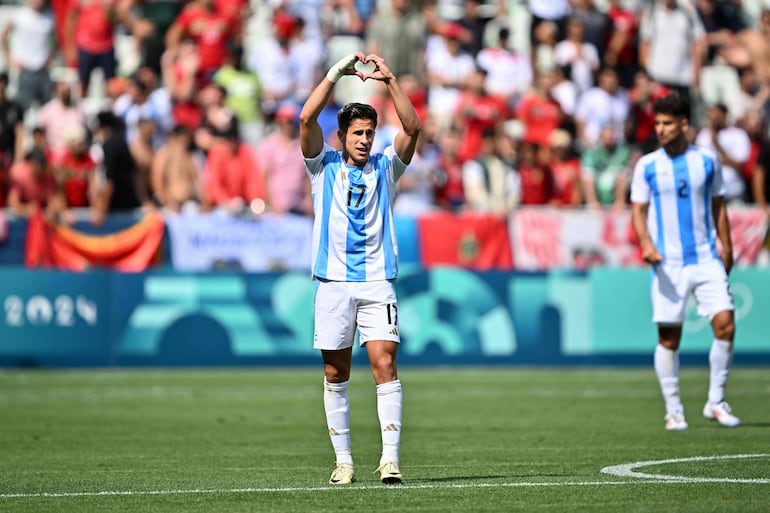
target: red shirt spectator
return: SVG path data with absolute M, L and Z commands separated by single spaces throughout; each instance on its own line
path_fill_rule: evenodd
M 89 189 L 92 178 L 96 168 L 96 164 L 87 151 L 83 152 L 77 152 L 69 151 L 55 171 L 56 178 L 62 189 L 66 203 L 67 208 L 81 208 L 90 206 L 89 193 Z
M 252 200 L 265 197 L 264 184 L 260 178 L 253 148 L 239 140 L 237 136 L 237 124 L 230 128 L 225 140 L 215 143 L 208 153 L 204 178 L 208 200 L 213 205 L 223 207 L 233 211 L 237 211 L 250 204 Z
M 101 54 L 110 51 L 114 46 L 114 35 L 113 30 L 116 13 L 115 0 L 71 0 L 70 11 L 75 13 L 76 19 L 74 31 L 74 41 L 77 47 L 90 53 Z
M 575 208 L 580 206 L 582 202 L 581 185 L 580 179 L 581 167 L 580 161 L 573 153 L 571 149 L 572 138 L 568 132 L 560 129 L 553 132 L 551 136 L 551 156 L 550 167 L 552 171 L 555 186 L 554 203 L 560 206 Z
M 555 83 L 555 73 L 551 71 L 542 71 L 537 74 L 535 88 L 524 94 L 516 110 L 516 117 L 524 123 L 526 128 L 524 139 L 527 143 L 545 146 L 549 145 L 549 138 L 552 131 L 560 127 L 563 119 L 563 113 L 559 103 L 550 95 L 550 89 Z
M 556 190 L 553 173 L 548 161 L 548 148 L 525 144 L 523 149 L 524 157 L 519 169 L 521 188 L 521 205 L 546 205 L 554 203 Z
M 605 63 L 612 66 L 633 69 L 638 65 L 634 42 L 637 36 L 638 28 L 638 21 L 634 13 L 628 10 L 622 8 L 620 0 L 611 0 L 611 6 L 606 13 L 612 24 L 612 29 L 605 53 Z
M 494 130 L 496 126 L 508 117 L 508 110 L 504 100 L 486 93 L 484 89 L 484 82 L 488 73 L 478 68 L 471 76 L 468 87 L 462 92 L 458 101 L 457 113 L 455 121 L 463 132 L 460 144 L 459 156 L 462 162 L 478 157 L 482 144 L 482 134 L 488 130 Z
M 54 198 L 56 191 L 55 181 L 48 168 L 48 164 L 41 150 L 32 150 L 26 155 L 24 160 L 16 163 L 12 167 L 10 172 L 11 183 L 8 198 L 8 205 L 16 214 L 24 216 L 30 215 L 39 208 L 45 207 Z
M 189 36 L 197 42 L 200 61 L 200 70 L 204 76 L 208 76 L 224 64 L 227 56 L 227 44 L 236 34 L 232 20 L 226 15 L 216 11 L 213 6 L 212 0 L 195 0 L 184 8 L 170 28 L 166 39 L 167 47 L 172 48 L 176 47 L 184 36 Z

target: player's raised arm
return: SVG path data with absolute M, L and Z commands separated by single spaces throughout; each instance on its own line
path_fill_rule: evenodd
M 322 130 L 317 121 L 318 117 L 329 99 L 335 84 L 344 75 L 356 75 L 363 79 L 363 74 L 355 69 L 355 63 L 359 60 L 363 61 L 365 58 L 362 52 L 356 52 L 343 57 L 329 69 L 326 76 L 316 87 L 309 96 L 300 113 L 300 140 L 302 152 L 305 158 L 317 157 L 323 149 L 324 138 Z
M 395 76 L 387 66 L 383 58 L 375 54 L 369 54 L 364 61 L 374 63 L 375 69 L 372 73 L 363 77 L 381 81 L 385 84 L 394 103 L 394 107 L 402 125 L 402 130 L 395 136 L 393 144 L 395 152 L 401 161 L 408 164 L 413 157 L 421 127 L 419 118 L 411 102 L 401 89 Z

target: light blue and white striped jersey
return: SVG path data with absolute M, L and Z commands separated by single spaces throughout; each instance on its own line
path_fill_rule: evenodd
M 396 190 L 396 182 L 404 172 L 406 165 L 398 158 L 392 146 L 385 149 L 383 153 L 370 155 L 363 168 L 349 165 L 344 161 L 342 153 L 325 144 L 323 150 L 317 157 L 305 159 L 306 169 L 311 181 L 315 219 L 313 231 L 312 256 L 312 272 L 315 277 L 328 280 L 361 282 L 396 279 L 398 271 L 398 250 L 392 208 Z
M 711 151 L 690 145 L 685 153 L 672 158 L 662 148 L 641 157 L 635 166 L 631 187 L 631 202 L 649 204 L 647 224 L 650 237 L 666 263 L 685 265 L 705 262 L 718 258 L 716 243 L 716 230 L 712 207 L 712 198 L 725 195 L 720 161 Z

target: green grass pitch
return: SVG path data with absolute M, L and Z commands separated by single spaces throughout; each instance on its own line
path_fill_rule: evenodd
M 652 368 L 401 368 L 405 396 L 401 459 L 405 485 L 385 487 L 375 474 L 380 448 L 374 387 L 367 368 L 355 368 L 351 386 L 353 452 L 359 481 L 352 486 L 331 488 L 327 483 L 334 462 L 322 408 L 322 376 L 319 369 L 106 370 L 74 371 L 0 371 L 0 512 L 228 512 L 421 512 L 741 512 L 770 512 L 770 368 L 734 368 L 727 396 L 744 425 L 734 429 L 723 428 L 700 416 L 708 384 L 708 369 L 687 367 L 682 372 L 682 391 L 690 430 L 672 433 L 663 430 L 663 403 Z

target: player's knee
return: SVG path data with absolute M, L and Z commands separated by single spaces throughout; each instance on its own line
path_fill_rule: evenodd
M 394 359 L 389 354 L 384 354 L 379 356 L 371 361 L 372 371 L 375 380 L 378 384 L 392 381 L 396 379 L 396 368 Z
M 327 382 L 332 383 L 340 383 L 348 380 L 350 376 L 350 371 L 349 367 L 345 367 L 326 364 L 324 367 L 325 378 Z
M 735 334 L 735 322 L 731 319 L 719 323 L 714 325 L 714 333 L 715 337 L 719 340 L 728 341 L 733 341 Z

